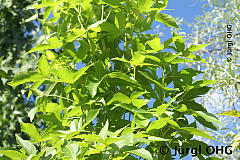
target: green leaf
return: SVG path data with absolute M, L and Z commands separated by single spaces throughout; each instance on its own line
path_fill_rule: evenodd
M 108 120 L 107 120 L 104 126 L 101 130 L 99 134 L 99 135 L 104 141 L 107 137 L 108 131 L 108 127 L 109 123 L 108 125 Z
M 183 52 L 185 48 L 184 40 L 182 39 L 178 39 L 175 41 L 175 45 L 176 47 L 178 52 Z
M 194 45 L 190 46 L 187 50 L 183 51 L 184 55 L 186 56 L 190 55 L 188 54 L 196 51 L 209 45 L 214 44 L 212 43 L 209 44 L 208 44 Z
M 156 8 L 160 8 L 160 10 L 158 11 L 160 11 L 167 7 L 168 1 L 169 0 L 161 0 L 163 1 L 158 1 L 158 3 L 153 6 Z
M 205 111 L 206 112 L 207 111 L 206 108 L 204 108 L 201 104 L 197 103 L 194 101 L 183 101 L 178 104 L 185 104 L 189 110 L 190 109 L 191 109 L 195 111 Z
M 176 58 L 182 54 L 173 54 L 168 52 L 163 55 L 163 60 L 167 62 L 171 62 L 172 61 Z
M 103 22 L 105 23 L 100 24 L 101 31 L 109 32 L 110 34 L 115 36 L 119 34 L 119 32 L 118 28 L 115 26 L 116 25 L 108 22 Z
M 43 76 L 47 77 L 48 75 L 49 70 L 49 66 L 48 62 L 46 58 L 42 56 L 39 60 L 37 66 L 39 69 L 41 73 L 42 75 L 43 73 Z
M 75 46 L 73 42 L 67 42 L 69 43 L 64 43 L 63 47 L 62 47 L 64 52 L 63 53 L 67 56 L 73 58 L 77 57 L 76 56 L 76 50 Z
M 13 81 L 9 82 L 8 85 L 12 86 L 16 86 L 27 82 L 31 82 L 40 81 L 44 79 L 46 79 L 44 78 L 46 77 L 41 74 L 37 72 L 29 71 L 31 72 L 22 72 L 18 74 L 14 77 Z
M 145 100 L 143 99 L 132 99 L 132 104 L 138 108 L 140 108 L 145 105 L 150 101 L 146 99 Z
M 97 90 L 102 81 L 105 77 L 107 75 L 103 76 L 102 78 L 98 79 L 95 77 L 91 76 L 89 77 L 87 82 L 86 87 L 89 91 L 91 96 L 93 97 L 97 94 Z
M 56 116 L 56 117 L 60 119 L 60 112 L 62 111 L 62 107 L 56 103 L 47 103 L 46 108 L 46 112 L 50 113 L 54 113 Z
M 182 93 L 178 93 L 175 97 L 171 98 L 167 104 L 163 104 L 157 107 L 157 111 L 158 115 L 162 115 L 166 110 L 178 97 L 184 93 L 185 92 L 180 92 Z
M 192 52 L 196 51 L 202 48 L 204 48 L 209 45 L 211 44 L 203 44 L 201 45 L 193 45 L 188 48 L 187 51 L 191 53 Z
M 146 150 L 142 148 L 140 149 L 128 151 L 127 152 L 138 156 L 147 160 L 153 160 L 152 156 L 149 151 Z
M 178 28 L 180 28 L 176 23 L 173 17 L 169 15 L 160 13 L 157 13 L 155 16 L 155 20 L 160 22 L 166 25 L 167 26 Z
M 157 107 L 157 114 L 161 116 L 166 110 L 170 104 L 169 103 L 167 104 L 163 104 Z
M 32 156 L 31 160 L 37 160 L 41 159 L 42 155 L 47 151 L 43 151 L 39 152 L 36 156 Z M 47 148 L 47 147 L 46 146 L 46 148 Z
M 217 113 L 217 115 L 225 115 L 233 117 L 240 117 L 240 112 L 236 111 L 238 110 L 233 110 L 231 111 L 225 111 L 221 113 Z
M 35 46 L 31 49 L 31 50 L 24 54 L 24 56 L 27 54 L 34 52 L 39 51 L 50 49 L 55 49 L 53 48 L 48 44 L 40 44 Z
M 148 11 L 152 6 L 154 2 L 151 0 L 138 0 L 138 9 L 141 11 L 146 11 L 144 10 Z
M 72 144 L 68 144 L 62 147 L 62 149 L 61 149 L 65 156 L 68 157 L 69 157 L 73 160 L 75 160 L 78 154 L 79 150 L 79 145 L 76 143 L 70 143 Z
M 139 128 L 146 128 L 147 127 L 149 123 L 151 118 L 152 118 L 152 114 L 142 113 L 138 114 L 135 114 L 134 116 L 134 120 L 132 120 L 136 123 L 136 127 Z
M 163 47 L 161 45 L 160 38 L 156 38 L 150 41 L 147 41 L 147 44 L 155 51 L 159 51 L 163 49 Z
M 115 8 L 116 7 L 120 7 L 122 5 L 119 1 L 113 0 L 100 0 L 98 4 L 107 4 Z
M 56 75 L 62 80 L 62 82 L 68 83 L 72 83 L 73 82 L 73 78 L 75 74 L 75 72 L 67 69 L 65 68 L 57 70 L 55 70 L 54 73 Z
M 33 120 L 38 109 L 39 108 L 35 107 L 31 109 L 29 113 L 28 111 L 28 116 L 29 116 L 31 123 L 32 121 Z
M 136 81 L 132 79 L 127 75 L 125 73 L 119 72 L 112 72 L 107 75 L 111 78 L 114 78 L 121 79 L 128 82 L 139 85 Z
M 169 118 L 160 118 L 162 119 L 151 122 L 146 131 L 146 132 L 150 132 L 148 131 L 155 129 L 159 129 L 165 126 L 165 124 L 166 126 L 169 120 Z
M 175 36 L 165 41 L 162 48 L 164 49 L 170 47 L 168 46 L 174 42 L 181 40 L 182 40 L 183 36 Z
M 99 112 L 99 109 L 93 109 L 95 110 L 90 110 L 88 114 L 87 115 L 85 124 L 82 126 L 80 130 L 84 129 L 86 126 L 96 118 Z
M 60 40 L 56 37 L 52 37 L 48 39 L 47 40 L 48 44 L 41 44 L 34 46 L 31 50 L 24 54 L 24 56 L 27 54 L 38 51 L 46 50 L 51 49 L 57 49 L 61 47 L 62 47 L 63 43 L 58 41 Z
M 126 125 L 126 126 L 117 130 L 111 135 L 109 136 L 113 137 L 117 137 L 124 129 L 128 127 L 128 125 Z
M 127 96 L 121 93 L 116 93 L 118 94 L 115 94 L 113 98 L 106 104 L 109 105 L 116 101 L 118 101 L 122 103 L 130 104 L 131 103 L 131 99 Z
M 88 27 L 88 30 L 96 28 L 101 24 L 105 22 L 106 20 L 105 19 L 103 20 L 97 21 L 97 22 L 93 24 Z
M 8 148 L 4 149 L 6 148 L 0 148 L 0 154 L 4 155 L 14 160 L 18 160 L 27 159 L 27 156 L 23 153 L 13 150 L 11 150 Z
M 148 93 L 150 92 L 134 92 L 130 95 L 132 96 L 130 97 L 132 100 L 135 99 L 144 94 Z
M 211 84 L 214 84 L 218 81 L 214 80 L 210 80 L 207 79 L 203 80 L 199 80 L 193 83 L 194 86 L 196 87 L 200 87 L 207 86 Z
M 69 34 L 65 39 L 67 42 L 71 42 L 77 39 L 78 38 L 82 38 L 83 37 L 85 33 L 83 29 L 76 29 L 76 28 L 71 31 L 73 32 Z
M 143 62 L 145 58 L 145 56 L 141 54 L 135 52 L 131 61 L 129 61 L 123 58 L 119 58 L 117 57 L 112 59 L 112 60 L 116 60 L 121 61 L 127 63 L 129 63 L 135 66 L 141 66 L 148 65 L 152 65 L 154 64 L 144 63 Z
M 145 60 L 145 56 L 141 54 L 137 53 L 134 53 L 134 54 L 131 61 L 133 61 L 131 63 L 136 66 L 139 65 L 143 64 L 144 60 Z
M 82 135 L 78 135 L 73 138 L 78 138 L 85 139 L 85 141 L 96 141 L 102 138 L 98 135 L 92 134 L 80 134 Z
M 117 12 L 115 18 L 115 23 L 116 27 L 120 30 L 123 29 L 126 23 L 125 19 L 126 17 L 123 11 L 119 12 Z
M 183 98 L 184 100 L 188 100 L 199 97 L 202 95 L 206 94 L 211 88 L 212 87 L 208 87 L 204 86 L 204 87 L 197 88 L 193 88 L 188 91 L 184 96 L 183 94 Z
M 49 16 L 53 9 L 52 7 L 46 7 L 44 11 L 43 19 L 42 23 L 44 24 Z
M 213 115 L 207 112 L 199 111 L 195 111 L 195 113 L 196 113 L 201 117 L 205 119 L 205 120 L 209 122 L 213 122 L 219 125 L 222 125 L 220 121 Z
M 0 78 L 4 78 L 9 79 L 10 77 L 5 71 L 0 69 Z
M 205 160 L 224 160 L 222 158 L 214 157 L 210 156 L 212 157 L 210 157 Z
M 68 111 L 67 115 L 67 119 L 68 118 L 75 116 L 78 117 L 82 116 L 82 111 L 81 107 L 73 107 L 69 110 L 71 111 Z
M 179 129 L 180 132 L 187 133 L 194 135 L 195 135 L 207 138 L 212 139 L 217 141 L 217 139 L 216 139 L 208 134 L 208 133 L 201 130 L 199 130 L 193 127 L 181 127 L 183 128 Z
M 17 142 L 21 145 L 26 152 L 30 155 L 33 154 L 31 155 L 36 155 L 37 151 L 36 148 L 30 141 L 24 140 L 16 134 L 15 134 Z
M 165 90 L 173 90 L 173 89 L 162 86 L 161 83 L 160 83 L 156 80 L 151 77 L 148 72 L 145 72 L 138 70 L 139 73 L 146 78 L 153 82 L 161 88 Z
M 41 137 L 38 131 L 34 125 L 30 123 L 21 123 L 20 121 L 21 130 L 22 132 L 26 132 L 31 138 L 38 142 L 39 140 L 40 142 Z
M 186 56 L 185 54 L 184 57 L 187 58 L 192 59 L 196 61 L 200 61 L 204 63 L 206 63 L 205 59 L 204 59 L 201 57 L 197 55 L 193 54 L 189 54 L 189 55 Z
M 131 104 L 124 104 L 120 103 L 122 104 L 117 104 L 114 106 L 119 106 L 128 110 L 136 114 L 141 113 L 147 113 L 151 114 L 153 113 L 149 111 L 144 109 L 140 109 L 135 107 Z
M 185 63 L 190 62 L 196 62 L 196 61 L 182 58 L 176 58 L 177 59 L 173 59 L 171 62 L 171 64 Z
M 37 9 L 45 7 L 53 6 L 57 6 L 61 1 L 56 1 L 56 2 L 53 0 L 47 0 L 43 1 L 41 2 L 43 3 L 36 5 L 33 6 Z
M 3 60 L 4 56 L 1 56 L 0 59 L 0 65 L 2 65 Z
M 122 140 L 123 139 L 118 138 L 114 138 L 110 137 L 106 139 L 104 143 L 104 144 L 108 146 L 109 145 Z

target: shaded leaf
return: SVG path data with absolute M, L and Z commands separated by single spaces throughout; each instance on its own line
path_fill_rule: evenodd
M 15 134 L 17 142 L 21 145 L 26 152 L 30 155 L 33 154 L 31 155 L 36 155 L 37 151 L 36 148 L 30 141 L 24 140 L 16 134 Z
M 142 148 L 140 149 L 128 151 L 126 151 L 132 154 L 136 155 L 147 160 L 153 160 L 152 156 L 149 151 L 146 150 Z
M 68 144 L 62 147 L 62 149 L 61 149 L 65 156 L 69 157 L 73 160 L 75 160 L 79 151 L 79 147 L 77 143 L 70 143 L 72 144 Z
M 96 118 L 99 112 L 99 109 L 93 109 L 95 110 L 90 110 L 88 114 L 87 115 L 85 124 L 82 126 L 80 130 L 84 129 L 86 126 Z

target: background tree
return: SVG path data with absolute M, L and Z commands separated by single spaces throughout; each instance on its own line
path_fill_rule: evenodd
M 196 21 L 192 24 L 188 24 L 192 31 L 190 34 L 175 30 L 173 30 L 181 35 L 188 37 L 186 39 L 187 45 L 206 43 L 210 43 L 214 42 L 214 44 L 208 47 L 199 50 L 194 54 L 205 58 L 207 63 L 188 63 L 186 67 L 193 67 L 204 72 L 204 76 L 208 79 L 217 81 L 209 92 L 197 101 L 207 107 L 209 112 L 216 114 L 226 111 L 239 110 L 239 99 L 240 95 L 239 90 L 239 84 L 240 80 L 239 69 L 240 33 L 240 24 L 239 20 L 240 16 L 239 12 L 240 8 L 240 2 L 237 0 L 208 0 L 203 8 L 204 12 L 203 16 L 196 17 Z M 227 146 L 231 144 L 234 136 L 240 132 L 239 122 L 239 118 L 230 117 L 220 115 L 222 116 L 218 116 L 223 125 L 218 126 L 218 132 L 212 131 L 212 135 L 218 137 L 221 142 L 217 144 Z M 228 24 L 232 25 L 232 29 L 233 55 L 227 55 L 227 41 L 226 37 L 227 33 L 227 26 Z M 235 152 L 231 155 L 216 155 L 219 157 L 226 159 L 239 159 L 239 152 Z M 216 143 L 210 140 L 204 140 L 207 142 L 216 145 Z M 228 56 L 232 58 L 232 62 L 227 61 Z M 180 24 L 183 20 L 179 20 Z
M 24 85 L 20 85 L 16 87 L 12 87 L 6 84 L 17 73 L 28 70 L 33 68 L 35 61 L 32 57 L 33 56 L 23 57 L 23 54 L 30 49 L 38 37 L 36 33 L 39 32 L 40 25 L 33 21 L 38 18 L 38 13 L 32 9 L 27 8 L 34 2 L 31 0 L 6 0 L 0 1 L 0 146 L 16 146 L 15 133 L 20 133 L 20 127 L 18 121 L 23 120 L 21 121 L 29 122 L 28 113 L 33 106 L 33 102 L 26 102 L 26 95 L 27 91 L 24 87 Z M 25 134 L 21 134 L 24 138 L 29 137 Z

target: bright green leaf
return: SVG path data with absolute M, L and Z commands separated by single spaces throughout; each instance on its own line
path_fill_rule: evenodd
M 240 112 L 236 111 L 238 110 L 233 110 L 231 111 L 225 111 L 221 113 L 216 113 L 219 115 L 225 115 L 233 117 L 240 117 Z
M 46 58 L 42 56 L 39 60 L 37 66 L 42 74 L 46 77 L 48 76 L 49 69 L 49 65 L 47 59 Z
M 163 49 L 163 47 L 161 45 L 160 38 L 156 38 L 150 41 L 147 41 L 147 44 L 155 51 L 159 51 Z
M 104 141 L 107 137 L 108 131 L 108 127 L 109 123 L 108 125 L 108 120 L 107 120 L 104 126 L 101 130 L 99 134 L 99 135 Z
M 34 125 L 30 123 L 20 123 L 21 129 L 21 131 L 26 133 L 33 139 L 38 142 L 41 138 L 41 137 L 38 131 Z
M 119 102 L 128 104 L 131 103 L 131 99 L 127 96 L 121 93 L 116 93 L 118 94 L 115 94 L 113 98 L 106 104 L 109 105 L 114 102 L 117 101 Z
M 172 16 L 166 14 L 158 13 L 155 15 L 155 20 L 160 22 L 166 25 L 167 26 L 178 28 L 179 28 L 174 19 Z
M 44 79 L 46 77 L 41 74 L 37 72 L 29 71 L 31 72 L 22 72 L 18 74 L 14 77 L 13 81 L 9 82 L 8 85 L 12 86 L 16 86 L 27 82 L 31 82 L 40 81 Z
M 18 160 L 27 159 L 27 156 L 23 153 L 13 150 L 6 149 L 2 148 L 0 148 L 0 154 L 4 155 L 14 160 Z
M 170 118 L 160 118 L 162 119 L 151 122 L 146 131 L 146 132 L 150 132 L 148 131 L 155 129 L 159 129 L 165 126 L 166 124 L 167 126 L 167 123 L 169 119 Z

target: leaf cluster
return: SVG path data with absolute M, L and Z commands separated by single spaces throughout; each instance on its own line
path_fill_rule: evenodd
M 208 145 L 199 141 L 192 141 L 192 137 L 195 135 L 213 139 L 207 132 L 197 129 L 196 121 L 209 128 L 216 130 L 213 122 L 219 124 L 218 119 L 207 111 L 201 104 L 196 103 L 194 99 L 207 93 L 209 89 L 208 85 L 216 81 L 204 80 L 193 81 L 193 77 L 203 73 L 192 68 L 180 69 L 179 64 L 190 62 L 203 61 L 201 57 L 191 53 L 206 46 L 205 44 L 186 48 L 182 37 L 174 33 L 170 39 L 161 44 L 160 39 L 156 35 L 145 33 L 151 29 L 152 22 L 155 20 L 171 27 L 178 27 L 172 16 L 160 13 L 167 5 L 167 0 L 162 1 L 144 0 L 122 0 L 118 1 L 112 0 L 68 0 L 46 1 L 42 0 L 35 4 L 35 8 L 45 7 L 44 16 L 42 20 L 43 32 L 46 36 L 45 42 L 34 46 L 27 54 L 38 51 L 41 56 L 34 71 L 19 73 L 8 85 L 15 86 L 25 83 L 30 90 L 28 97 L 32 94 L 37 96 L 36 107 L 32 109 L 29 115 L 32 120 L 37 112 L 41 114 L 40 118 L 45 122 L 46 126 L 43 130 L 39 130 L 30 123 L 21 123 L 21 129 L 31 137 L 31 141 L 24 140 L 16 135 L 17 140 L 21 146 L 20 150 L 1 149 L 0 153 L 13 159 L 20 155 L 19 159 L 36 159 L 115 159 L 113 160 L 143 158 L 148 160 L 157 159 L 172 159 L 172 154 L 162 155 L 159 150 L 162 145 L 173 149 L 176 146 L 195 147 L 197 143 L 206 146 Z M 194 116 L 194 122 L 190 123 L 187 115 Z M 197 155 L 201 159 L 206 159 L 201 155 Z M 44 85 L 46 89 L 40 89 Z M 187 155 L 181 155 L 182 159 Z

